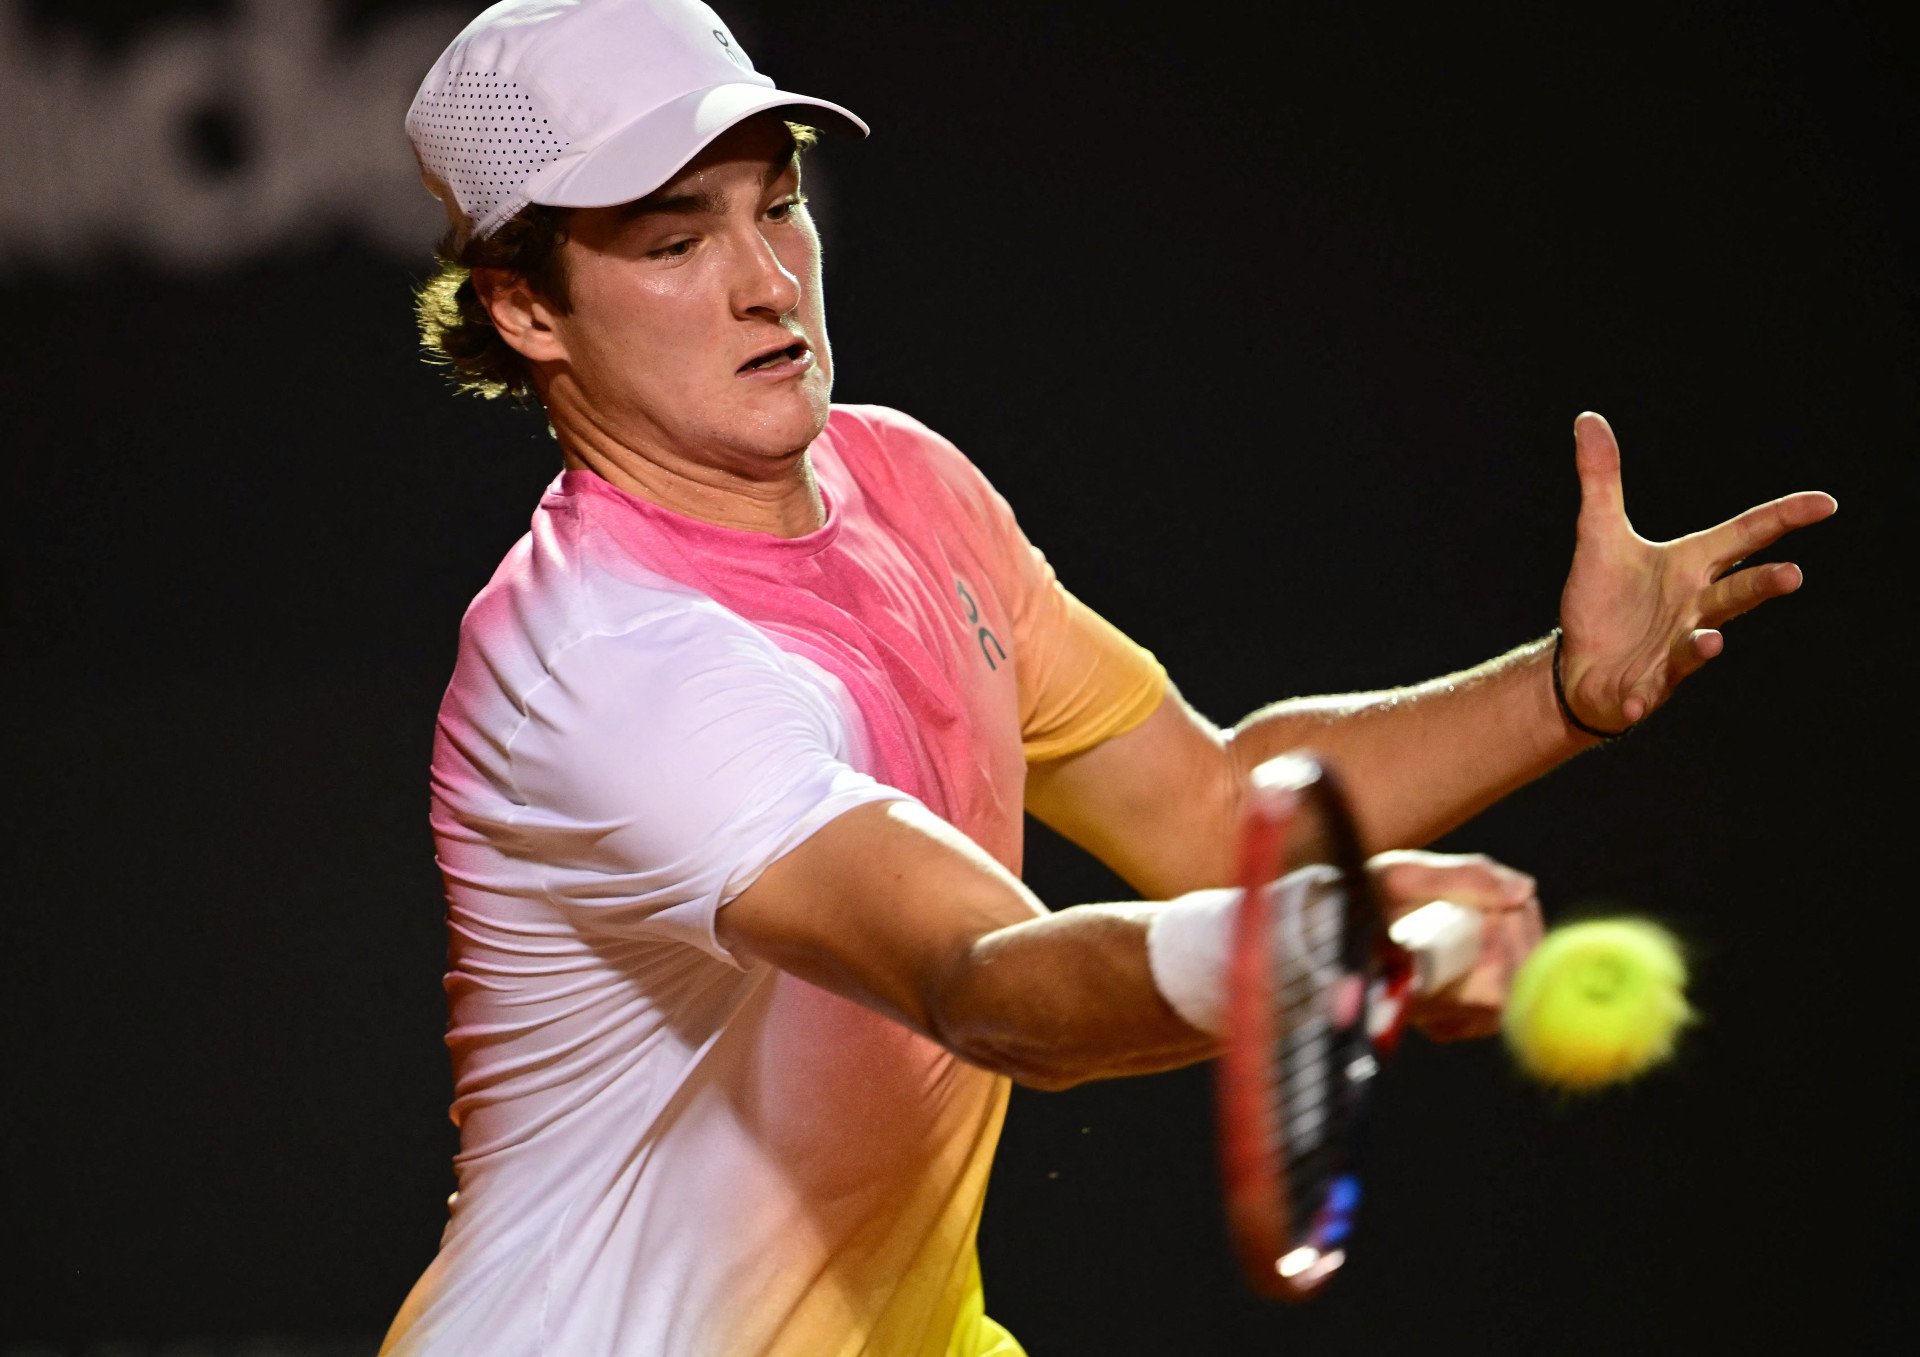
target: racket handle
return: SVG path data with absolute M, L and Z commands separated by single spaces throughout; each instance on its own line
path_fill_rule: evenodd
M 1481 913 L 1446 900 L 1435 900 L 1397 918 L 1388 929 L 1389 939 L 1411 955 L 1413 963 L 1413 991 L 1417 994 L 1432 993 L 1468 973 L 1480 956 L 1484 922 Z

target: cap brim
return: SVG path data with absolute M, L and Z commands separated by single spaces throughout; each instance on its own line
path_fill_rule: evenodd
M 528 201 L 551 206 L 587 208 L 611 206 L 639 199 L 661 187 L 718 135 L 756 113 L 791 108 L 804 120 L 864 138 L 870 130 L 862 120 L 836 104 L 755 84 L 719 85 L 690 93 L 651 110 L 587 150 L 564 155 L 531 180 L 524 191 Z

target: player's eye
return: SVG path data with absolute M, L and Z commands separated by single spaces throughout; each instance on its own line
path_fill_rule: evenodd
M 805 195 L 796 193 L 790 197 L 774 204 L 768 208 L 766 214 L 769 219 L 778 222 L 789 220 L 798 209 L 804 206 L 808 200 Z
M 648 258 L 679 258 L 688 255 L 691 251 L 695 242 L 692 237 L 676 240 L 647 252 Z

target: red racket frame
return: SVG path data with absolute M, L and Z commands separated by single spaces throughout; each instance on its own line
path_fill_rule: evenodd
M 1217 1121 L 1225 1207 L 1229 1229 L 1245 1278 L 1257 1294 L 1297 1303 L 1318 1295 L 1345 1261 L 1344 1250 L 1332 1249 L 1284 1272 L 1282 1263 L 1303 1246 L 1291 1234 L 1289 1188 L 1273 1073 L 1275 971 L 1269 901 L 1264 887 L 1287 870 L 1287 849 L 1305 800 L 1310 799 L 1341 870 L 1361 883 L 1346 892 L 1346 909 L 1362 913 L 1346 922 L 1342 935 L 1358 927 L 1368 934 L 1360 980 L 1364 1010 L 1354 1020 L 1378 1026 L 1371 1034 L 1371 1051 L 1383 1059 L 1396 1049 L 1405 1021 L 1413 974 L 1410 957 L 1390 942 L 1365 879 L 1356 833 L 1343 796 L 1329 768 L 1313 754 L 1295 754 L 1275 780 L 1253 779 L 1241 834 L 1238 879 L 1242 895 L 1235 915 L 1228 967 L 1225 1039 L 1216 1070 Z M 1343 966 L 1350 970 L 1352 957 L 1343 940 Z

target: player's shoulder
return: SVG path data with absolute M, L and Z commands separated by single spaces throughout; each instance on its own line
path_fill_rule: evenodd
M 855 473 L 883 470 L 893 478 L 936 482 L 970 494 L 989 488 L 984 474 L 953 440 L 912 415 L 893 407 L 870 404 L 833 405 L 825 432 L 834 449 Z
M 895 455 L 921 455 L 940 460 L 968 461 L 951 439 L 912 415 L 893 407 L 873 404 L 836 404 L 831 408 L 826 431 L 829 438 L 839 447 L 864 447 Z
M 841 434 L 856 432 L 872 438 L 903 437 L 910 439 L 922 437 L 941 438 L 928 425 L 914 416 L 895 407 L 870 403 L 836 403 L 829 408 L 828 431 Z

